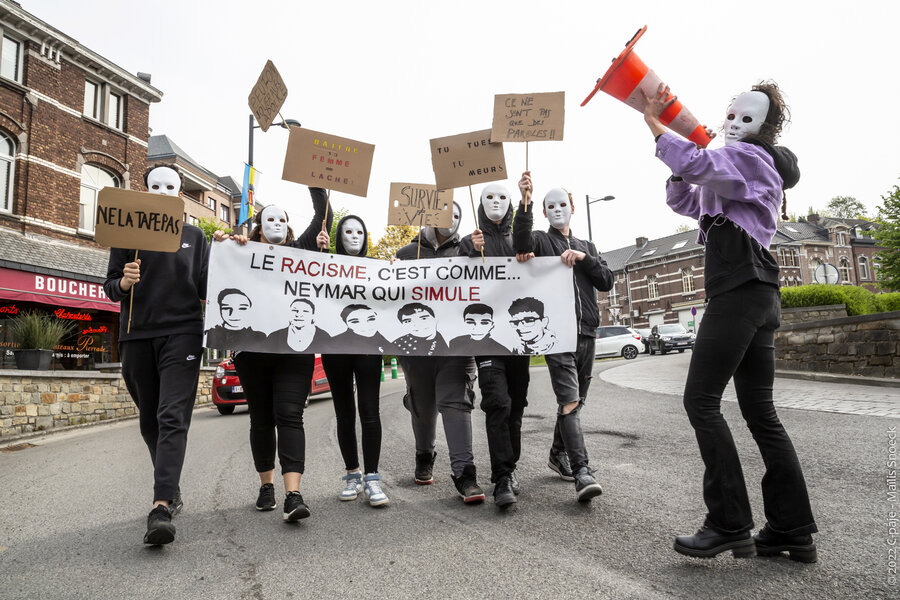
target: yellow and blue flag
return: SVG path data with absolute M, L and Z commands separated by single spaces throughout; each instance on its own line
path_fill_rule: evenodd
M 256 187 L 258 186 L 260 173 L 251 165 L 245 164 L 242 192 L 242 196 L 238 224 L 243 224 L 254 217 L 254 204 Z

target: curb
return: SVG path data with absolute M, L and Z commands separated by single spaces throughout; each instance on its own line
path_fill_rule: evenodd
M 895 387 L 900 388 L 900 379 L 856 376 L 814 372 L 775 370 L 775 377 L 782 378 L 795 379 L 830 383 L 834 383 L 864 385 L 876 387 Z

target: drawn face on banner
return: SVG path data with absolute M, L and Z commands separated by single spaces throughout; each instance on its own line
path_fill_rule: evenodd
M 284 210 L 276 206 L 272 205 L 263 209 L 261 216 L 261 226 L 262 234 L 269 243 L 277 245 L 283 244 L 287 236 L 288 227 L 287 222 L 287 216 Z
M 550 320 L 546 317 L 541 318 L 537 312 L 533 311 L 524 311 L 511 315 L 510 319 L 510 323 L 523 343 L 532 343 L 541 338 L 541 337 Z
M 436 228 L 436 231 L 446 238 L 452 237 L 458 230 L 461 218 L 461 210 L 458 204 L 454 201 L 453 206 L 453 226 L 450 228 Z
M 308 303 L 299 299 L 293 301 L 290 306 L 290 327 L 295 330 L 301 330 L 307 327 L 312 327 L 314 322 L 314 310 Z
M 231 330 L 239 330 L 245 328 L 245 320 L 251 307 L 251 303 L 248 297 L 242 293 L 235 292 L 225 295 L 222 299 L 219 305 L 220 313 L 224 327 Z
M 486 313 L 482 314 L 472 313 L 465 314 L 464 320 L 469 336 L 474 340 L 479 341 L 485 339 L 494 327 L 493 315 Z
M 147 176 L 147 184 L 149 192 L 165 195 L 178 197 L 181 193 L 181 180 L 177 172 L 170 168 L 166 167 L 159 167 L 152 170 Z
M 369 308 L 361 308 L 348 314 L 345 322 L 348 328 L 354 333 L 363 337 L 373 337 L 377 331 L 377 313 L 373 310 Z
M 490 183 L 482 190 L 481 197 L 481 203 L 485 213 L 492 222 L 499 223 L 506 216 L 511 200 L 511 196 L 505 187 L 496 183 Z
M 428 312 L 423 310 L 417 310 L 412 314 L 405 315 L 401 318 L 401 322 L 406 328 L 408 333 L 416 337 L 427 339 L 435 337 L 437 330 L 437 322 L 435 317 Z
M 750 135 L 759 133 L 767 115 L 769 107 L 769 98 L 765 93 L 757 91 L 751 91 L 740 94 L 729 107 L 726 114 L 726 120 L 723 127 L 724 131 L 724 145 L 729 145 Z
M 567 192 L 560 188 L 550 189 L 544 199 L 544 214 L 549 221 L 551 226 L 557 229 L 562 229 L 569 225 L 574 208 Z
M 349 255 L 359 255 L 362 249 L 365 236 L 363 225 L 358 219 L 351 218 L 344 221 L 340 233 L 343 246 Z

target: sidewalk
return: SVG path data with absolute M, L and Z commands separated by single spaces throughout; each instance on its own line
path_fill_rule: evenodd
M 900 418 L 900 389 L 893 387 L 880 387 L 848 383 L 801 379 L 776 376 L 774 390 L 776 407 L 860 415 Z M 655 393 L 682 396 L 690 359 L 690 352 L 661 356 L 640 355 L 634 361 L 627 361 L 623 365 L 606 370 L 599 374 L 600 378 L 615 385 Z M 723 396 L 724 401 L 736 401 L 733 383 L 729 383 Z

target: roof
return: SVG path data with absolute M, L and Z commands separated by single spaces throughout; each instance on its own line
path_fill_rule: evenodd
M 623 270 L 628 261 L 636 249 L 635 244 L 627 247 L 622 248 L 602 253 L 601 256 L 606 262 L 609 269 L 615 272 Z
M 803 241 L 812 239 L 818 241 L 828 242 L 829 238 L 827 230 L 823 228 L 805 221 L 797 222 L 781 222 L 778 226 L 776 233 L 770 246 Z
M 217 183 L 228 190 L 232 197 L 240 197 L 242 194 L 242 187 L 230 176 L 224 176 L 218 178 Z
M 108 250 L 87 247 L 42 236 L 31 234 L 27 236 L 7 229 L 0 229 L 0 267 L 4 267 L 56 276 L 69 277 L 74 274 L 98 283 L 103 283 L 106 278 L 109 254 Z
M 233 197 L 241 195 L 241 187 L 229 176 L 219 176 L 202 165 L 188 154 L 167 135 L 153 135 L 148 140 L 148 162 L 168 160 L 174 162 L 178 161 L 188 165 L 206 177 L 213 186 L 217 184 L 227 189 L 229 194 Z

